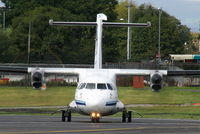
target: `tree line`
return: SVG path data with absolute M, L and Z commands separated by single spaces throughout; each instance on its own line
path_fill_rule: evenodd
M 29 63 L 46 63 L 85 64 L 93 64 L 94 56 L 94 50 L 96 27 L 76 27 L 54 26 L 49 25 L 49 19 L 60 21 L 96 21 L 96 15 L 99 13 L 105 13 L 108 17 L 108 21 L 118 22 L 123 19 L 125 23 L 127 20 L 127 1 L 123 2 L 119 2 L 115 0 L 76 0 L 74 1 L 68 0 L 1 0 L 5 3 L 6 21 L 6 30 L 0 30 L 0 62 L 5 63 L 27 63 L 28 59 L 28 40 L 29 26 L 31 26 L 31 33 Z M 150 60 L 154 58 L 158 50 L 158 16 L 159 10 L 150 5 L 142 5 L 138 6 L 132 3 L 131 10 L 132 12 L 131 17 L 133 22 L 137 23 L 150 21 L 152 25 L 150 28 L 132 28 L 131 52 L 132 54 L 130 61 Z M 186 26 L 182 25 L 180 21 L 166 12 L 162 10 L 161 25 L 161 55 L 163 59 L 167 59 L 171 53 L 184 53 L 186 52 L 184 44 L 186 42 L 190 45 L 192 37 L 191 39 L 190 29 Z M 122 62 L 126 61 L 127 28 L 104 28 L 103 35 L 103 62 Z

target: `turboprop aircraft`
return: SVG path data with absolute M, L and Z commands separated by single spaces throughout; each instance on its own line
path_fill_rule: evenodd
M 97 26 L 96 36 L 95 51 L 94 68 L 44 68 L 36 67 L 38 68 L 30 67 L 15 67 L 1 66 L 0 71 L 8 72 L 29 73 L 31 74 L 31 78 L 32 84 L 34 88 L 40 88 L 44 83 L 44 73 L 71 74 L 75 74 L 79 76 L 79 82 L 76 90 L 74 99 L 65 110 L 62 110 L 62 121 L 66 121 L 71 122 L 71 113 L 74 112 L 90 116 L 92 122 L 99 122 L 102 116 L 112 115 L 118 112 L 122 112 L 122 122 L 132 122 L 131 111 L 127 111 L 125 105 L 119 100 L 118 96 L 118 92 L 116 84 L 116 75 L 146 75 L 150 76 L 151 82 L 151 86 L 153 90 L 158 91 L 162 88 L 162 81 L 164 75 L 195 75 L 200 74 L 200 71 L 196 70 L 179 71 L 157 70 L 132 69 L 102 69 L 102 32 L 104 26 L 115 26 L 122 27 L 126 26 L 135 27 L 148 27 L 152 24 L 150 22 L 144 23 L 121 23 L 103 22 L 107 20 L 107 15 L 100 13 L 102 14 L 97 14 L 96 22 L 65 22 L 49 20 L 49 25 L 58 25 L 81 26 Z

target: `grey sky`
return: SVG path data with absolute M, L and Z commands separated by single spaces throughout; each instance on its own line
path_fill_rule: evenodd
M 180 20 L 183 25 L 186 25 L 192 30 L 190 31 L 199 32 L 200 14 L 200 0 L 132 0 L 138 5 L 145 3 L 149 3 L 155 7 L 160 8 L 160 7 L 165 11 L 169 13 L 170 15 L 174 16 L 178 19 Z
M 1 0 L 0 1 L 0 7 L 3 7 L 4 5 L 1 1 Z

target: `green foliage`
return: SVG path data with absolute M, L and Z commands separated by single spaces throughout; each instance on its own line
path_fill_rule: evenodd
M 27 46 L 29 27 L 30 21 L 31 23 L 31 55 L 30 60 L 45 61 L 46 59 L 44 58 L 48 57 L 48 59 L 52 59 L 52 60 L 56 59 L 57 61 L 62 62 L 62 58 L 60 55 L 58 56 L 59 51 L 64 48 L 63 47 L 65 42 L 65 37 L 71 34 L 71 30 L 67 30 L 67 27 L 53 27 L 48 24 L 49 19 L 61 20 L 59 19 L 69 20 L 75 17 L 66 10 L 61 10 L 56 8 L 50 7 L 38 7 L 31 11 L 28 12 L 24 15 L 20 16 L 13 19 L 13 32 L 11 36 L 13 40 L 14 46 L 15 44 L 18 49 L 25 51 L 21 51 L 19 54 L 15 54 L 20 57 L 24 57 L 24 59 L 20 58 L 21 62 L 23 62 L 27 60 L 25 56 L 26 54 L 27 56 Z M 19 63 L 19 59 L 15 59 L 18 61 Z
M 132 56 L 131 61 L 135 61 L 148 60 L 154 59 L 156 55 L 157 52 L 158 54 L 158 34 L 159 10 L 150 5 L 146 5 L 144 4 L 138 7 L 134 6 L 134 3 L 131 9 L 131 17 L 134 23 L 144 23 L 148 21 L 152 24 L 150 28 L 132 28 L 132 32 L 131 49 Z M 191 36 L 189 28 L 185 26 L 181 25 L 180 21 L 175 18 L 176 17 L 171 16 L 164 11 L 162 11 L 161 16 L 161 44 L 160 42 L 161 49 L 161 53 L 162 59 L 167 59 L 169 56 L 169 54 L 181 54 L 185 52 L 184 47 L 185 42 L 190 43 L 191 41 Z M 126 27 L 125 29 L 121 29 L 121 32 L 117 31 L 118 43 L 119 52 L 121 57 L 122 61 L 126 59 L 126 46 L 127 32 Z M 116 12 L 118 13 L 118 19 L 123 18 L 122 16 L 124 16 L 126 22 L 127 18 L 127 11 L 126 4 L 127 6 L 127 1 L 118 4 L 116 8 Z
M 71 27 L 49 26 L 48 22 L 50 18 L 51 19 L 63 21 L 96 21 L 96 13 L 102 12 L 106 14 L 111 21 L 116 19 L 116 14 L 114 11 L 115 5 L 118 3 L 114 0 L 106 0 L 102 1 L 96 0 L 91 1 L 81 0 L 76 1 L 66 0 L 60 0 L 59 2 L 54 0 L 43 1 L 37 0 L 26 1 L 22 0 L 16 1 L 12 1 L 8 1 L 4 1 L 7 7 L 13 9 L 8 12 L 8 19 L 10 19 L 10 23 L 13 30 L 11 37 L 13 44 L 14 48 L 18 49 L 15 56 L 11 62 L 27 62 L 27 47 L 29 27 L 31 21 L 31 45 L 30 60 L 31 62 L 66 63 L 93 63 L 94 57 L 95 32 L 95 28 L 81 27 Z M 109 47 L 113 41 L 108 39 L 111 35 L 108 31 L 104 38 L 109 41 L 105 41 Z M 104 55 L 107 55 L 111 52 L 110 46 L 108 49 L 105 49 Z M 108 60 L 111 57 L 107 56 Z
M 12 47 L 12 51 L 14 49 L 12 45 L 12 43 L 10 39 L 10 33 L 12 32 L 10 28 L 9 27 L 6 31 L 0 30 L 0 56 L 1 62 L 7 62 L 11 60 L 12 56 L 14 53 L 11 51 L 10 51 Z
M 53 26 L 49 26 L 48 21 L 52 19 L 59 21 L 96 21 L 96 14 L 101 13 L 105 13 L 108 17 L 108 21 L 119 21 L 119 19 L 124 18 L 123 22 L 127 22 L 127 1 L 117 4 L 117 0 L 77 0 L 73 1 L 69 0 L 45 0 L 47 1 L 39 0 L 2 0 L 6 6 L 6 26 L 10 32 L 0 34 L 1 39 L 0 44 L 6 44 L 1 46 L 0 49 L 1 55 L 0 62 L 27 62 L 28 53 L 27 53 L 29 26 L 31 23 L 31 43 L 30 62 L 39 63 L 37 62 L 48 63 L 69 63 L 92 64 L 94 59 L 95 29 L 94 27 L 75 27 Z M 132 14 L 131 17 L 134 22 L 144 22 L 151 21 L 152 26 L 149 28 L 132 28 L 132 57 L 131 61 L 135 61 L 148 60 L 154 58 L 158 50 L 158 10 L 150 5 L 142 5 L 138 7 L 133 3 L 131 9 Z M 162 59 L 168 58 L 168 54 L 182 53 L 186 52 L 184 46 L 186 41 L 189 45 L 191 42 L 190 30 L 185 26 L 181 25 L 180 21 L 166 13 L 165 11 L 162 11 L 161 20 L 161 53 Z M 117 62 L 126 60 L 127 28 L 115 28 L 104 28 L 103 37 L 103 62 Z
M 136 58 L 131 60 L 136 60 L 149 59 L 149 57 L 155 57 L 155 56 L 158 51 L 158 17 L 159 11 L 150 5 L 141 5 L 138 9 L 133 19 L 137 22 L 145 22 L 150 21 L 152 25 L 151 28 L 133 28 L 133 38 L 132 53 L 134 56 L 132 57 Z M 181 25 L 180 21 L 166 13 L 165 11 L 162 11 L 161 18 L 161 44 L 160 42 L 161 50 L 161 54 L 162 58 L 166 58 L 171 54 L 179 54 L 184 53 L 184 43 L 190 41 L 191 37 L 189 29 L 185 26 Z

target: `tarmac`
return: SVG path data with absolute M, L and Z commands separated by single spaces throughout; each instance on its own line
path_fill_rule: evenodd
M 200 120 L 189 120 L 155 119 L 148 119 L 140 118 L 133 119 L 133 122 L 129 123 L 122 123 L 121 118 L 117 117 L 103 117 L 100 121 L 100 123 L 91 123 L 90 117 L 84 116 L 80 116 L 72 117 L 72 122 L 61 122 L 61 117 L 56 115 L 57 116 L 37 115 L 0 115 L 0 134 L 64 134 L 120 134 L 134 134 L 132 133 L 139 134 L 200 134 Z

